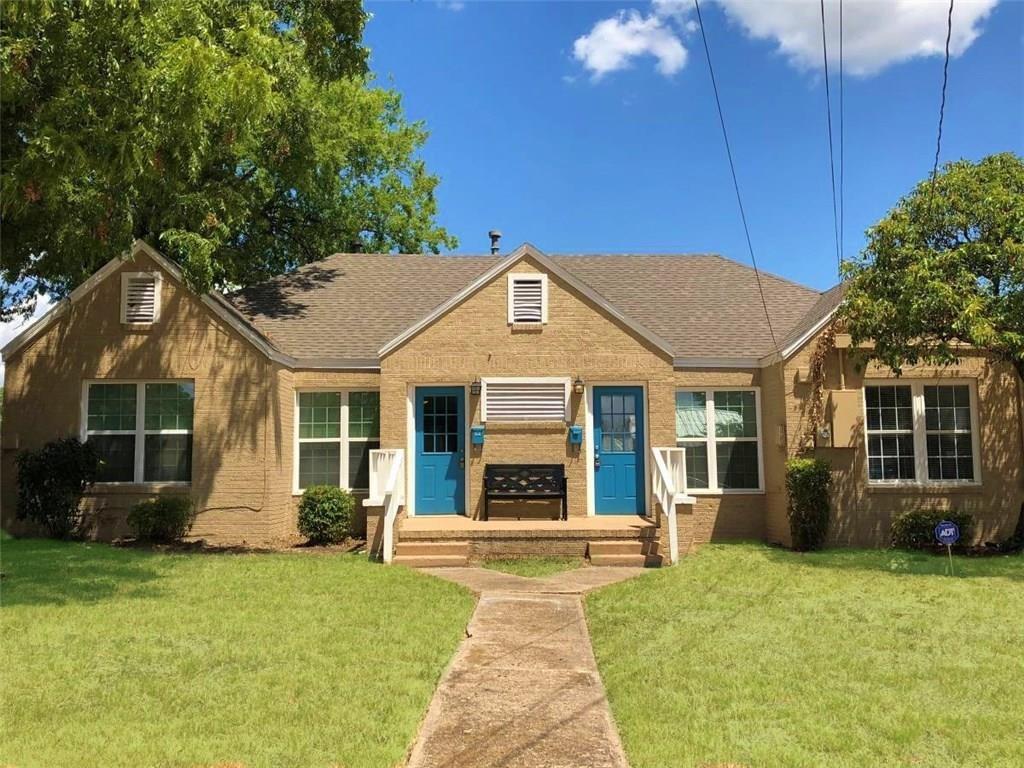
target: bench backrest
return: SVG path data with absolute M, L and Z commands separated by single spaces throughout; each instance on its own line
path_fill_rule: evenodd
M 541 493 L 560 494 L 565 491 L 565 474 L 564 465 L 558 464 L 486 464 L 484 475 L 486 493 L 534 495 Z

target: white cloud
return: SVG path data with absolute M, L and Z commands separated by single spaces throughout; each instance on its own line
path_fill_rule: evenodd
M 573 56 L 598 80 L 608 73 L 628 68 L 636 58 L 650 56 L 656 59 L 656 68 L 659 73 L 668 76 L 675 74 L 685 66 L 688 54 L 678 35 L 668 22 L 669 15 L 658 15 L 668 11 L 675 12 L 675 3 L 660 2 L 650 15 L 643 15 L 636 10 L 620 11 L 612 17 L 598 21 L 588 33 L 575 40 L 573 47 Z
M 461 0 L 438 0 L 436 4 L 442 9 L 454 12 L 462 11 L 465 7 L 466 3 Z
M 32 316 L 28 318 L 19 317 L 7 322 L 0 323 L 0 349 L 22 332 L 48 310 L 52 305 L 51 301 L 45 296 L 40 296 Z M 5 371 L 2 361 L 0 361 L 0 383 L 2 383 Z
M 847 0 L 843 9 L 844 71 L 854 75 L 867 76 L 875 74 L 891 65 L 917 57 L 940 56 L 944 53 L 948 5 L 937 0 Z M 786 2 L 766 2 L 762 0 L 718 0 L 728 17 L 753 38 L 771 40 L 777 44 L 777 50 L 800 70 L 822 68 L 821 13 L 819 0 L 790 0 Z M 959 0 L 954 6 L 950 50 L 952 56 L 960 56 L 981 34 L 980 26 L 999 0 Z M 825 4 L 830 66 L 838 63 L 838 3 L 832 0 Z

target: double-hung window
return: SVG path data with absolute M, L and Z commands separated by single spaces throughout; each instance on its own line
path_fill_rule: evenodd
M 676 421 L 677 445 L 685 450 L 687 490 L 714 492 L 723 491 L 762 491 L 760 408 L 758 389 L 716 389 L 712 390 L 681 390 L 676 392 Z
M 380 447 L 379 393 L 375 391 L 316 391 L 297 393 L 297 453 L 295 485 L 298 492 L 315 485 L 332 485 L 354 490 L 363 490 L 369 488 L 369 451 Z
M 98 482 L 191 482 L 192 467 L 194 383 L 182 381 L 153 381 L 149 382 L 92 382 L 86 384 L 84 400 L 84 436 L 100 458 Z
M 864 389 L 865 419 L 869 483 L 926 482 L 977 482 L 979 473 L 975 396 L 972 386 L 966 382 L 913 382 L 894 384 L 867 384 Z

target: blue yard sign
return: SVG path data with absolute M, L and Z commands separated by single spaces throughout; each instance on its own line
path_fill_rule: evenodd
M 953 576 L 953 563 L 951 549 L 952 546 L 957 543 L 960 537 L 960 531 L 958 525 L 952 521 L 944 520 L 937 524 L 934 530 L 934 534 L 937 541 L 941 544 L 947 546 L 947 553 L 949 560 L 949 575 Z
M 935 538 L 939 543 L 947 546 L 951 546 L 957 543 L 960 537 L 960 533 L 958 525 L 954 522 L 950 521 L 942 521 L 936 525 L 934 530 Z

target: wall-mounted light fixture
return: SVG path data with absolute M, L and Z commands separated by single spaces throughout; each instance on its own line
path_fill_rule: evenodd
M 578 375 L 573 383 L 573 390 L 575 394 L 580 395 L 584 393 L 585 389 L 584 382 Z
M 474 396 L 479 396 L 481 393 L 481 382 L 478 378 L 471 383 L 470 388 L 470 394 Z

